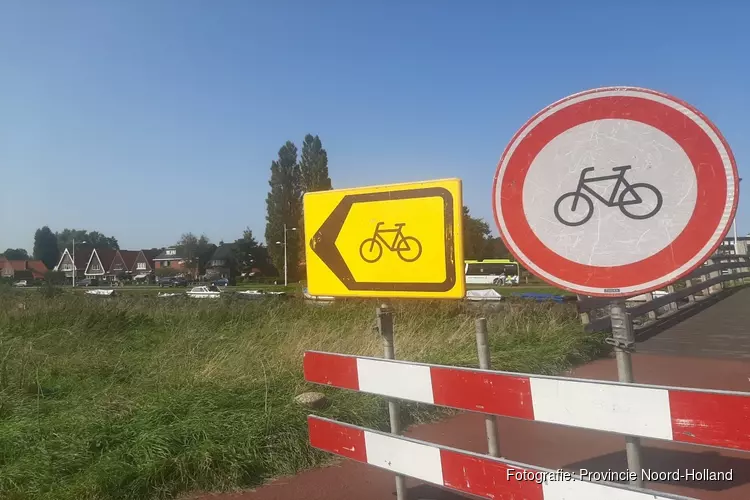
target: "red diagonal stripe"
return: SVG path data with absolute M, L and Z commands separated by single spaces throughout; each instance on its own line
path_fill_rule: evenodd
M 434 400 L 434 404 L 493 414 L 533 420 L 534 416 L 529 378 L 500 374 L 436 367 L 431 367 L 431 374 Z
M 355 390 L 359 390 L 359 384 L 357 368 L 357 357 L 334 355 L 325 353 L 309 352 L 305 352 L 303 362 L 303 367 L 305 379 L 310 382 Z
M 312 416 L 308 416 L 308 426 L 310 443 L 313 447 L 339 455 L 361 462 L 367 462 L 367 457 L 364 433 L 362 430 L 341 425 L 337 423 L 320 420 Z
M 542 485 L 533 480 L 535 472 L 512 467 L 506 464 L 440 449 L 444 486 L 491 500 L 544 500 Z M 520 479 L 516 479 L 516 473 L 528 473 Z
M 673 439 L 676 441 L 750 451 L 750 397 L 742 395 L 704 393 L 675 390 L 669 390 L 669 397 L 673 434 Z

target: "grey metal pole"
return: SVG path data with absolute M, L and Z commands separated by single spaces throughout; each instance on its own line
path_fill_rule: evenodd
M 383 339 L 384 353 L 385 359 L 395 359 L 393 316 L 392 310 L 388 304 L 382 304 L 376 311 L 378 329 Z M 398 401 L 389 399 L 388 404 L 390 420 L 391 434 L 398 435 L 401 433 L 400 422 L 400 407 Z M 396 492 L 397 500 L 407 500 L 407 495 L 404 476 L 400 475 L 396 475 Z
M 491 369 L 490 354 L 488 343 L 488 335 L 486 318 L 478 318 L 475 323 L 476 329 L 476 336 L 479 365 L 481 369 Z M 485 423 L 489 456 L 500 457 L 498 440 L 497 419 L 496 415 L 485 415 Z
M 610 312 L 612 331 L 612 338 L 607 340 L 614 346 L 616 358 L 619 382 L 630 383 L 634 382 L 632 367 L 631 352 L 634 352 L 635 341 L 631 318 L 627 312 L 625 302 L 620 300 L 612 302 Z M 635 479 L 630 482 L 632 486 L 643 488 L 640 439 L 632 436 L 625 436 L 628 469 L 631 473 L 635 473 Z
M 284 284 L 285 287 L 288 286 L 287 259 L 287 227 L 285 223 L 283 227 L 284 231 L 284 275 L 285 279 Z
M 72 252 L 73 268 L 72 279 L 72 283 L 73 289 L 75 286 L 75 280 L 77 271 L 76 267 L 75 258 L 75 240 L 73 237 L 72 242 Z

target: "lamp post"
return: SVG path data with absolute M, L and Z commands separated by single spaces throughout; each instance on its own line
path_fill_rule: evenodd
M 73 237 L 72 242 L 72 259 L 73 263 L 72 282 L 72 286 L 75 287 L 75 280 L 77 272 L 77 270 L 75 258 L 75 240 Z M 83 240 L 82 244 L 86 244 L 88 242 L 84 241 Z
M 287 245 L 287 235 L 288 231 L 297 231 L 296 227 L 288 228 L 285 222 L 283 226 L 284 230 L 283 246 L 284 248 L 284 287 L 288 286 L 288 278 Z M 283 243 L 277 240 L 276 244 L 281 244 Z

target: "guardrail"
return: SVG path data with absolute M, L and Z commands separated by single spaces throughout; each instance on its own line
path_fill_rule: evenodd
M 750 451 L 750 393 L 704 390 L 514 373 L 427 364 L 309 351 L 304 354 L 304 376 L 309 382 L 402 400 L 424 403 L 496 416 L 509 417 L 640 437 L 746 451 Z M 554 471 L 493 456 L 483 455 L 389 434 L 310 415 L 308 425 L 311 445 L 319 449 L 456 491 L 487 499 L 522 498 L 529 500 L 600 499 L 610 497 L 626 500 L 687 498 L 614 483 L 622 479 L 636 485 L 648 479 L 648 471 L 623 471 L 611 482 L 594 481 L 562 469 Z
M 656 296 L 652 293 L 625 298 L 628 313 L 640 329 L 673 316 L 678 312 L 694 306 L 706 299 L 711 298 L 725 289 L 729 283 L 733 285 L 743 284 L 745 279 L 750 277 L 750 258 L 746 255 L 716 255 L 694 271 L 674 284 L 667 287 L 667 293 Z M 578 296 L 577 308 L 586 331 L 610 331 L 611 321 L 607 311 L 612 299 L 596 297 L 586 297 Z M 635 321 L 639 317 L 641 321 Z

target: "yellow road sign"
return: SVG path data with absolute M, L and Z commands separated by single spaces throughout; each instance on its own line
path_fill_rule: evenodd
M 463 298 L 465 294 L 462 227 L 462 191 L 460 178 L 434 181 L 306 193 L 304 197 L 304 218 L 308 291 L 312 295 L 336 296 L 426 298 Z

